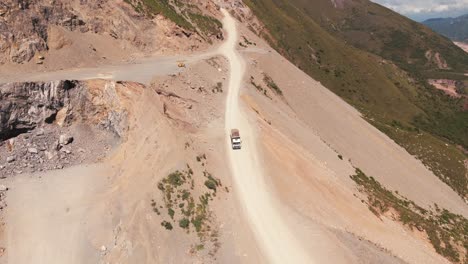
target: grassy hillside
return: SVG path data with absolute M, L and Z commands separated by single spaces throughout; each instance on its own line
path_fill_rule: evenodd
M 424 77 L 434 74 L 446 75 L 451 74 L 461 79 L 467 78 L 459 73 L 468 69 L 468 57 L 446 39 L 384 8 L 364 0 L 344 1 L 349 4 L 336 9 L 329 0 L 308 1 L 304 0 L 243 0 L 264 24 L 267 30 L 263 34 L 273 47 L 303 70 L 335 93 L 360 110 L 372 124 L 383 131 L 412 154 L 418 157 L 442 179 L 463 197 L 468 197 L 468 181 L 465 167 L 462 162 L 468 157 L 456 146 L 468 147 L 468 112 L 463 111 L 463 100 L 450 98 L 427 84 Z M 452 70 L 440 70 L 437 65 L 425 61 L 420 55 L 426 49 L 438 52 L 447 62 Z M 416 40 L 420 31 L 433 40 Z M 376 17 L 367 22 L 366 16 Z M 414 40 L 406 39 L 408 33 Z M 394 33 L 401 31 L 404 35 Z M 397 22 L 402 26 L 394 26 Z M 365 15 L 362 10 L 368 10 Z M 424 41 L 424 46 L 418 46 Z M 355 22 L 348 22 L 354 18 Z
M 343 5 L 337 9 L 330 0 L 318 0 L 313 2 L 302 0 L 291 0 L 291 4 L 305 13 L 309 17 L 313 19 L 331 34 L 344 40 L 358 48 L 371 52 L 394 62 L 401 68 L 413 74 L 424 75 L 429 72 L 437 71 L 441 68 L 446 68 L 453 72 L 462 73 L 468 71 L 468 55 L 446 38 L 441 36 L 424 26 L 375 3 L 365 0 L 345 0 Z M 437 52 L 442 60 L 448 65 L 439 65 L 434 57 Z M 320 4 L 320 9 L 316 8 L 316 4 Z
M 190 3 L 190 1 L 174 0 L 123 0 L 132 6 L 138 12 L 146 15 L 152 17 L 159 14 L 172 21 L 180 27 L 188 31 L 197 32 L 200 36 L 205 38 L 207 41 L 211 42 L 210 37 L 216 35 L 221 32 L 222 24 L 216 18 L 205 15 L 197 6 Z
M 468 42 L 468 14 L 455 18 L 448 18 L 428 19 L 422 23 L 439 33 L 453 40 L 458 41 L 463 41 Z

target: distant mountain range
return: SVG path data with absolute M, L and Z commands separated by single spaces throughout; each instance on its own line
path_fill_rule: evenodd
M 462 16 L 454 18 L 440 18 L 430 19 L 423 22 L 426 25 L 431 28 L 435 31 L 455 41 L 459 41 L 468 42 L 468 14 Z

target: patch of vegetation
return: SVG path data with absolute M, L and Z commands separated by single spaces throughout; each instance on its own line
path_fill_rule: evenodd
M 205 154 L 201 154 L 196 157 L 197 162 L 203 162 L 204 159 L 206 162 L 207 159 Z
M 182 218 L 179 222 L 179 226 L 182 228 L 187 229 L 189 227 L 190 223 L 190 221 L 186 218 Z
M 199 13 L 188 13 L 188 16 L 193 23 L 197 25 L 201 32 L 203 36 L 213 36 L 218 34 L 221 33 L 222 25 L 220 21 L 215 18 L 203 15 Z
M 173 222 L 188 233 L 195 232 L 199 239 L 200 243 L 192 249 L 199 251 L 203 249 L 207 243 L 211 243 L 209 254 L 214 256 L 220 245 L 218 239 L 217 227 L 213 227 L 214 216 L 209 208 L 210 203 L 216 195 L 216 191 L 218 187 L 222 187 L 221 181 L 205 170 L 201 178 L 204 182 L 208 190 L 197 197 L 192 191 L 195 185 L 195 174 L 191 167 L 187 163 L 186 170 L 178 170 L 171 173 L 161 180 L 157 185 L 158 190 L 161 191 L 168 218 L 171 219 L 160 224 L 168 230 L 173 230 Z M 206 154 L 200 154 L 195 158 L 198 162 L 204 164 L 207 160 Z M 152 200 L 151 205 L 153 209 L 157 207 L 156 201 Z
M 273 99 L 271 98 L 273 97 L 269 96 L 268 92 L 264 87 L 263 89 L 262 85 L 256 83 L 254 78 L 252 75 L 250 78 L 250 83 L 255 87 L 257 91 L 261 92 L 265 96 L 271 100 Z
M 164 221 L 160 224 L 164 227 L 165 227 L 166 230 L 172 230 L 173 228 L 173 227 L 171 223 L 166 221 Z
M 155 199 L 151 200 L 151 207 L 152 207 L 154 212 L 158 215 L 159 215 L 161 214 L 158 207 L 156 202 L 153 200 Z
M 466 255 L 468 251 L 468 220 L 460 215 L 454 214 L 445 209 L 441 209 L 435 204 L 435 212 L 429 211 L 417 205 L 412 201 L 393 193 L 384 187 L 377 181 L 373 177 L 369 177 L 359 169 L 355 169 L 357 174 L 350 176 L 358 185 L 361 191 L 367 194 L 368 199 L 367 202 L 369 208 L 375 215 L 379 217 L 392 209 L 397 213 L 398 220 L 410 228 L 425 232 L 434 248 L 438 253 L 454 263 L 466 263 L 468 259 Z
M 164 184 L 168 184 L 174 187 L 176 187 L 180 186 L 185 183 L 186 178 L 184 174 L 179 171 L 177 171 L 170 174 L 169 174 L 167 178 L 163 179 L 162 183 Z
M 265 73 L 264 74 L 264 80 L 267 86 L 271 89 L 277 94 L 281 96 L 282 96 L 283 92 L 282 91 L 270 76 Z
M 252 42 L 249 40 L 244 36 L 242 36 L 242 37 L 244 41 L 245 44 L 246 42 L 246 45 L 252 45 L 256 46 L 256 43 Z
M 216 191 L 217 185 L 215 181 L 210 180 L 206 180 L 205 183 L 204 183 L 207 188 L 211 190 Z
M 179 14 L 171 4 L 169 0 L 126 0 L 124 1 L 132 5 L 137 12 L 145 14 L 149 16 L 155 16 L 159 14 L 167 18 L 182 28 L 193 31 L 195 29 L 192 25 L 183 15 Z
M 176 1 L 164 0 L 125 0 L 125 2 L 133 6 L 133 7 L 138 13 L 142 13 L 148 16 L 153 17 L 160 14 L 170 20 L 183 29 L 190 31 L 197 31 L 202 36 L 208 37 L 221 33 L 222 23 L 214 17 L 203 15 L 196 5 L 192 5 L 188 0 L 187 2 L 175 0 Z M 208 38 L 208 42 L 212 41 Z
M 196 250 L 199 251 L 203 250 L 204 249 L 204 245 L 203 244 L 200 244 L 196 245 Z

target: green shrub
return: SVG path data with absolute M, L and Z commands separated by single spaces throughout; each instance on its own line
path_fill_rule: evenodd
M 207 180 L 206 180 L 204 184 L 205 184 L 205 185 L 208 189 L 216 191 L 217 185 L 218 184 L 214 181 L 210 179 L 209 179 Z
M 173 228 L 172 224 L 166 221 L 163 221 L 161 224 L 162 226 L 166 228 L 166 230 L 172 230 Z
M 184 218 L 179 221 L 179 225 L 180 227 L 185 229 L 189 227 L 190 221 L 186 218 Z
M 168 208 L 168 213 L 172 220 L 174 217 L 175 211 L 171 208 Z

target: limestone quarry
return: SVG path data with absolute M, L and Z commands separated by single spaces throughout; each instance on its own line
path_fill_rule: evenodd
M 168 7 L 190 23 L 170 19 L 169 13 L 151 14 L 141 1 L 74 0 L 70 1 L 28 1 L 6 0 L 0 6 L 0 263 L 22 264 L 141 263 L 463 263 L 467 261 L 466 236 L 467 202 L 419 160 L 369 123 L 360 112 L 283 57 L 262 38 L 263 25 L 242 1 L 171 1 L 160 1 L 162 10 Z M 243 148 L 233 151 L 230 139 L 231 128 L 240 130 Z M 449 218 L 442 230 L 426 228 L 443 217 Z M 417 215 L 418 222 L 402 221 L 402 214 Z M 433 241 L 433 229 L 445 244 L 440 248 Z M 206 22 L 221 26 L 208 35 Z M 458 260 L 443 252 L 447 248 L 455 250 Z M 333 5 L 342 7 L 345 1 L 332 1 Z M 369 181 L 374 191 L 364 188 Z

